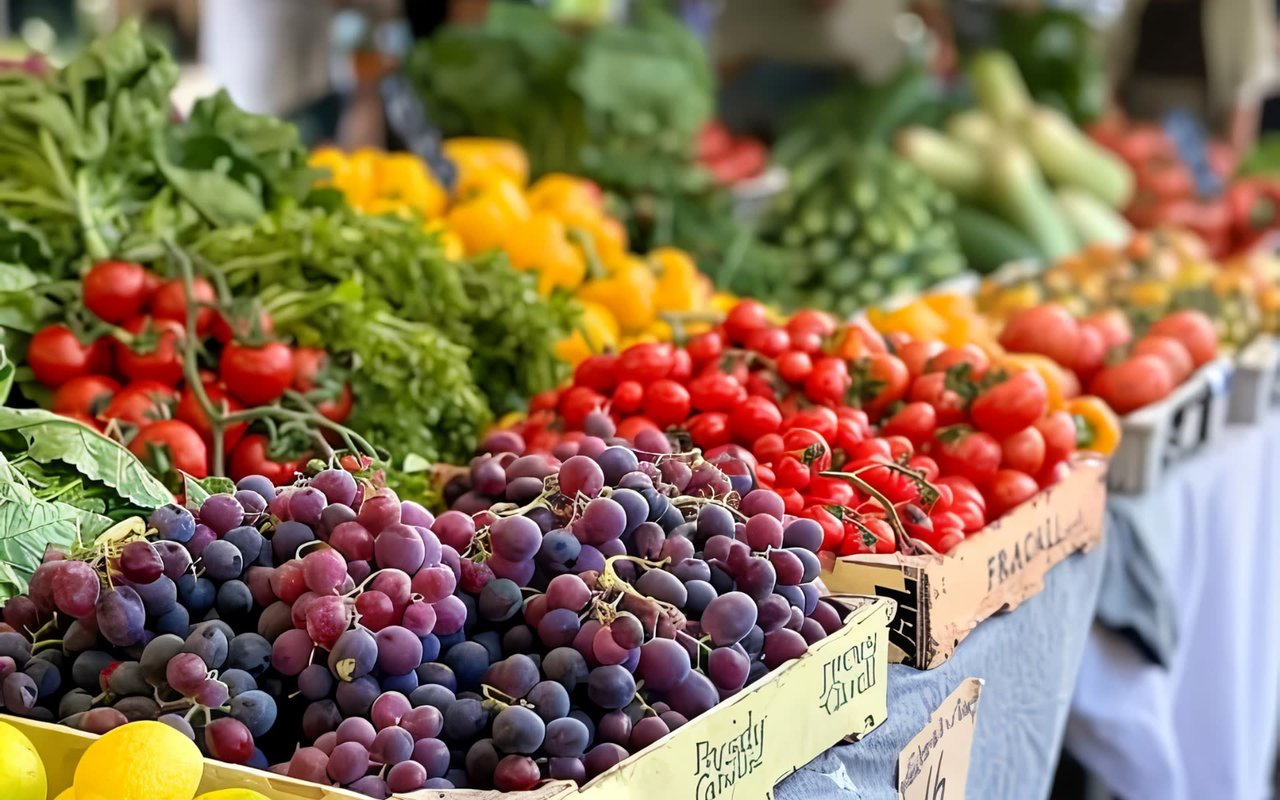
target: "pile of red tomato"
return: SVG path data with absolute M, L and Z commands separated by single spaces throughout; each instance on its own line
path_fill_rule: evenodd
M 753 467 L 757 481 L 782 495 L 788 513 L 817 519 L 825 532 L 824 549 L 839 554 L 946 551 L 1064 475 L 1076 446 L 1076 424 L 1067 412 L 1049 412 L 1047 386 L 1035 370 L 1005 372 L 975 346 L 948 347 L 895 334 L 885 338 L 863 322 L 838 323 L 826 313 L 802 310 L 783 325 L 771 324 L 760 303 L 742 300 L 718 327 L 680 345 L 638 343 L 617 354 L 593 355 L 578 366 L 571 386 L 535 397 L 529 415 L 516 427 L 530 450 L 549 451 L 562 441 L 580 439 L 591 412 L 606 411 L 618 436 L 633 442 L 644 428 L 659 429 L 702 450 L 706 458 L 735 457 Z
M 291 347 L 271 339 L 272 321 L 266 313 L 256 311 L 246 317 L 220 307 L 212 284 L 198 276 L 192 283 L 191 298 L 182 279 L 165 280 L 137 263 L 104 260 L 94 265 L 83 277 L 83 303 L 93 317 L 79 335 L 66 324 L 54 324 L 37 331 L 32 338 L 25 358 L 37 381 L 53 391 L 50 409 L 123 440 L 130 450 L 162 474 L 178 469 L 197 478 L 209 475 L 212 444 L 210 419 L 187 380 L 197 374 L 213 407 L 225 415 L 276 402 L 289 390 L 312 394 L 317 412 L 339 423 L 351 413 L 352 395 L 345 383 L 314 398 L 316 388 L 327 381 L 327 357 L 323 350 Z M 231 477 L 259 473 L 286 482 L 292 479 L 301 459 L 273 456 L 267 435 L 251 431 L 250 421 L 238 421 L 224 427 L 222 438 Z M 194 362 L 187 364 L 185 343 L 189 333 L 198 339 Z M 194 296 L 194 330 L 188 328 L 188 309 Z

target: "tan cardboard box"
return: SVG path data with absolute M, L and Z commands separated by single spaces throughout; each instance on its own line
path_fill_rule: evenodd
M 1087 549 L 1100 540 L 1103 531 L 1106 491 L 1106 463 L 1095 459 L 1081 459 L 1065 479 L 962 542 L 948 555 L 860 555 L 826 560 L 822 578 L 831 592 L 881 596 L 897 601 L 897 612 L 890 629 L 891 662 L 905 662 L 925 670 L 940 665 L 979 622 L 1002 610 L 1012 609 L 1041 590 L 1046 572 L 1075 551 Z

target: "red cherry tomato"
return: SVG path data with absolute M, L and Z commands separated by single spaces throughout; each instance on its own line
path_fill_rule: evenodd
M 186 423 L 199 433 L 206 443 L 210 443 L 212 438 L 212 430 L 209 419 L 190 384 L 183 391 L 174 412 L 175 418 Z M 206 396 L 216 409 L 223 414 L 232 413 L 243 409 L 242 405 L 232 398 L 220 387 L 212 383 L 205 383 L 204 387 Z M 223 453 L 230 453 L 247 432 L 248 424 L 243 421 L 223 427 Z
M 829 336 L 837 330 L 837 324 L 834 318 L 829 314 L 819 310 L 805 309 L 795 313 L 786 323 L 787 332 L 794 337 L 798 333 L 806 332 L 815 333 L 822 337 Z
M 685 421 L 688 417 L 691 409 L 690 394 L 681 384 L 669 379 L 661 379 L 653 382 L 646 388 L 643 406 L 644 413 L 658 425 L 665 428 Z
M 1030 426 L 1018 432 L 1004 438 L 1001 443 L 1003 466 L 1032 475 L 1038 474 L 1045 460 L 1045 439 L 1037 428 Z
M 269 440 L 263 434 L 251 434 L 244 437 L 235 449 L 230 460 L 229 473 L 231 478 L 238 480 L 250 474 L 261 474 L 278 486 L 290 483 L 294 480 L 301 458 L 275 458 L 269 452 Z
M 909 402 L 882 424 L 881 435 L 898 435 L 907 438 L 917 448 L 931 439 L 937 427 L 937 413 L 933 407 L 926 402 Z
M 953 502 L 950 512 L 960 517 L 963 522 L 963 529 L 965 533 L 971 533 L 982 529 L 986 524 L 985 500 L 980 504 L 969 499 Z
M 967 414 L 963 397 L 958 393 L 946 387 L 946 373 L 935 372 L 921 375 L 912 382 L 908 396 L 909 401 L 929 403 L 935 409 L 938 427 L 943 427 L 955 424 L 964 420 Z
M 95 264 L 84 276 L 82 284 L 85 307 L 108 323 L 118 324 L 141 313 L 149 297 L 148 271 L 139 264 L 120 261 L 102 261 Z
M 932 483 L 938 479 L 940 470 L 935 460 L 929 456 L 925 455 L 912 455 L 909 460 L 907 466 L 911 469 L 921 473 L 925 481 Z
M 661 430 L 653 420 L 641 415 L 635 415 L 622 420 L 617 427 L 616 435 L 634 443 L 636 435 L 643 429 Z
M 968 478 L 957 475 L 947 475 L 939 478 L 935 483 L 948 488 L 953 496 L 953 502 L 969 501 L 977 505 L 978 509 L 985 509 L 985 500 L 977 486 Z
M 135 338 L 130 342 L 118 341 L 116 349 L 116 361 L 121 372 L 132 381 L 153 380 L 175 387 L 183 378 L 183 355 L 182 351 L 185 329 L 181 324 L 169 319 L 134 317 L 123 326 Z
M 959 475 L 968 478 L 979 486 L 984 485 L 996 475 L 1001 459 L 1000 443 L 989 434 L 961 427 L 941 429 L 936 435 L 931 452 L 943 475 Z
M 724 348 L 723 338 L 718 332 L 710 331 L 693 336 L 688 342 L 685 347 L 694 365 L 700 367 L 716 361 L 723 354 Z
M 813 362 L 808 353 L 795 350 L 791 350 L 780 355 L 775 362 L 778 375 L 785 381 L 792 384 L 802 384 L 813 370 Z
M 693 368 L 692 359 L 684 348 L 677 348 L 673 350 L 673 360 L 672 367 L 667 377 L 682 384 L 686 383 L 692 376 Z
M 582 386 L 576 386 L 568 389 L 560 396 L 559 411 L 568 430 L 580 430 L 587 415 L 593 411 L 602 409 L 605 401 L 604 396 L 592 389 Z
M 800 516 L 806 517 L 815 521 L 821 526 L 823 533 L 821 549 L 825 551 L 835 551 L 841 544 L 845 537 L 845 528 L 841 521 L 832 512 L 822 505 L 809 505 L 800 512 Z
M 233 341 L 257 341 L 272 334 L 274 330 L 273 320 L 265 310 L 260 310 L 255 314 L 233 313 L 229 315 L 221 311 L 215 312 L 211 326 L 211 332 L 218 342 L 225 345 Z
M 321 397 L 313 400 L 316 410 L 323 416 L 337 423 L 342 423 L 349 417 L 353 407 L 353 396 L 349 385 L 345 383 L 339 384 L 330 374 L 328 353 L 319 348 L 296 348 L 293 352 L 293 375 L 291 383 L 293 389 L 305 394 L 320 389 L 324 390 Z
M 868 356 L 858 364 L 853 381 L 854 387 L 857 391 L 856 404 L 865 410 L 871 418 L 878 418 L 887 407 L 901 399 L 907 390 L 910 378 L 906 365 L 898 357 L 885 353 L 876 353 Z
M 611 411 L 616 415 L 627 415 L 638 411 L 643 400 L 644 390 L 642 385 L 634 381 L 621 381 L 615 389 L 610 401 Z
M 807 502 L 830 506 L 847 507 L 854 504 L 856 497 L 855 491 L 851 484 L 843 479 L 818 475 L 814 474 L 806 491 Z
M 957 347 L 947 347 L 927 361 L 924 372 L 945 372 L 952 368 L 962 364 L 968 365 L 968 375 L 974 379 L 980 379 L 986 372 L 990 364 L 990 359 L 982 349 L 971 343 L 967 343 Z
M 54 324 L 37 331 L 32 337 L 27 350 L 27 361 L 38 381 L 45 386 L 58 387 L 74 378 L 110 370 L 110 358 L 105 339 L 88 345 L 82 344 L 67 325 Z
M 897 536 L 891 525 L 886 520 L 876 517 L 870 517 L 863 520 L 863 525 L 875 539 L 874 552 L 878 554 L 889 554 L 897 551 Z
M 1076 451 L 1077 431 L 1075 422 L 1067 411 L 1056 411 L 1035 422 L 1034 427 L 1041 433 L 1044 443 L 1043 464 L 1052 464 L 1069 458 Z
M 113 420 L 139 427 L 145 427 L 159 420 L 170 418 L 169 410 L 178 401 L 177 392 L 171 387 L 157 381 L 144 381 L 133 382 L 125 387 L 114 396 L 98 417 L 103 423 Z
M 710 411 L 729 412 L 747 398 L 747 391 L 740 382 L 731 376 L 713 369 L 692 380 L 688 386 L 688 397 L 693 407 L 701 411 Z
M 832 462 L 831 450 L 825 438 L 817 432 L 806 428 L 791 428 L 782 434 L 784 453 L 797 459 L 815 473 L 829 470 Z
M 730 429 L 736 442 L 749 446 L 764 434 L 776 432 L 781 425 L 782 415 L 776 404 L 762 397 L 748 397 L 729 412 Z
M 112 378 L 100 375 L 88 375 L 74 378 L 60 386 L 54 394 L 51 407 L 56 413 L 69 416 L 76 414 L 92 419 L 108 405 L 113 397 L 120 389 L 120 385 Z
M 798 428 L 806 428 L 817 433 L 825 440 L 829 441 L 835 436 L 839 421 L 838 415 L 831 409 L 825 406 L 816 406 L 793 413 L 785 419 L 783 425 L 783 429 Z
M 197 478 L 205 478 L 208 473 L 207 450 L 203 439 L 189 424 L 175 419 L 159 420 L 139 430 L 128 446 L 131 452 L 155 471 L 168 474 L 171 470 L 179 470 Z
M 259 347 L 250 347 L 232 343 L 224 348 L 220 361 L 220 377 L 230 393 L 249 406 L 263 405 L 276 401 L 292 383 L 294 375 L 293 353 L 286 345 L 276 342 L 271 342 Z
M 765 328 L 769 325 L 765 308 L 760 302 L 752 300 L 741 300 L 729 310 L 724 323 L 725 330 L 730 340 L 740 344 L 744 343 L 749 335 L 754 332 Z
M 926 365 L 931 359 L 944 351 L 947 347 L 941 342 L 930 340 L 911 340 L 897 350 L 897 355 L 907 367 L 912 379 L 925 372 Z
M 802 490 L 807 489 L 812 477 L 812 470 L 799 459 L 790 455 L 783 455 L 773 466 L 777 485 Z
M 751 446 L 751 450 L 759 463 L 772 464 L 782 457 L 785 448 L 783 437 L 778 433 L 769 433 L 759 437 Z
M 674 364 L 674 355 L 670 345 L 657 343 L 645 342 L 630 346 L 619 355 L 617 365 L 617 373 L 619 380 L 633 380 L 645 385 L 668 376 Z
M 847 365 L 843 360 L 833 357 L 823 357 L 814 362 L 812 370 L 806 379 L 804 385 L 806 398 L 815 403 L 826 404 L 842 404 L 846 393 L 852 382 Z
M 720 412 L 707 412 L 694 415 L 687 421 L 687 430 L 694 445 L 704 450 L 730 443 L 729 419 L 727 414 Z
M 587 357 L 574 369 L 574 384 L 581 386 L 585 386 L 606 394 L 612 391 L 618 383 L 616 369 L 618 358 L 611 354 L 596 354 Z
M 998 518 L 1017 506 L 1027 501 L 1039 491 L 1039 484 L 1031 476 L 1016 470 L 1002 469 L 997 472 L 988 485 L 986 494 L 989 517 L 993 519 Z
M 170 280 L 161 284 L 151 297 L 149 307 L 152 318 L 172 320 L 185 327 L 187 320 L 188 299 L 184 280 Z M 205 278 L 196 277 L 192 285 L 192 295 L 197 303 L 196 330 L 201 337 L 207 334 L 211 327 L 216 313 L 214 306 L 217 300 L 213 286 Z
M 1033 424 L 1048 412 L 1048 393 L 1044 380 L 1037 372 L 1029 370 L 1015 374 L 979 395 L 974 401 L 970 410 L 972 420 L 978 428 L 1000 438 L 1009 436 Z

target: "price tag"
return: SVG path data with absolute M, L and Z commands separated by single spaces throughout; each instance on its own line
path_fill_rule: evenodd
M 387 125 L 402 142 L 406 150 L 419 157 L 446 188 L 452 189 L 456 176 L 454 167 L 443 155 L 441 134 L 428 120 L 425 109 L 403 73 L 394 72 L 379 80 L 379 89 L 382 96 Z
M 976 726 L 976 712 L 983 681 L 977 678 L 966 678 L 932 714 L 928 723 L 901 751 L 898 760 L 898 782 L 899 800 L 964 800 L 967 776 Z

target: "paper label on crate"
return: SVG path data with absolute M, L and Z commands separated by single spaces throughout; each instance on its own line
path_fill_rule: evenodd
M 976 713 L 983 681 L 972 677 L 964 680 L 932 714 L 927 725 L 902 749 L 898 761 L 898 791 L 900 800 L 964 800 L 967 777 L 976 727 Z
M 1015 537 L 1003 547 L 989 556 L 987 560 L 987 592 L 991 592 L 998 586 L 1021 577 L 1021 573 L 1029 566 L 1048 559 L 1052 551 L 1076 540 L 1088 530 L 1089 524 L 1083 508 L 1078 507 L 1062 510 L 1051 508 L 1032 528 L 1021 535 Z

